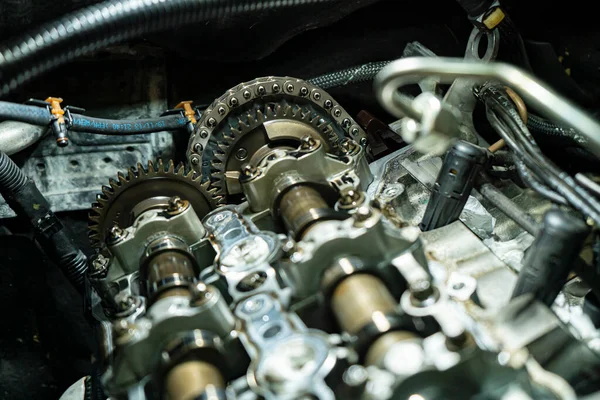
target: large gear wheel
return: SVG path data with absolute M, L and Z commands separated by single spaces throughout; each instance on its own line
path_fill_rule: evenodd
M 104 244 L 109 230 L 116 225 L 122 229 L 131 226 L 137 216 L 144 210 L 166 205 L 169 198 L 176 196 L 189 201 L 197 215 L 201 218 L 209 212 L 219 206 L 222 198 L 209 188 L 209 182 L 202 183 L 200 175 L 191 170 L 187 171 L 181 163 L 177 167 L 171 159 L 166 165 L 160 159 L 156 165 L 149 160 L 146 169 L 142 164 L 138 163 L 136 168 L 130 168 L 126 174 L 118 173 L 117 180 L 111 179 L 108 186 L 102 186 L 102 193 L 98 195 L 89 215 L 89 236 L 92 246 L 100 248 Z
M 331 98 L 325 91 L 302 80 L 288 77 L 265 77 L 241 84 L 231 89 L 209 106 L 200 119 L 190 139 L 187 155 L 193 169 L 202 174 L 203 180 L 208 180 L 219 195 L 226 197 L 228 203 L 232 200 L 231 196 L 241 193 L 239 178 L 242 165 L 249 162 L 256 162 L 273 148 L 296 148 L 303 136 L 309 135 L 323 143 L 327 151 L 334 152 L 340 140 L 347 138 L 351 138 L 366 147 L 366 135 L 346 111 Z
M 208 146 L 204 154 L 210 158 L 209 170 L 203 169 L 203 175 L 210 174 L 211 186 L 215 188 L 219 194 L 235 195 L 241 192 L 239 181 L 240 170 L 244 164 L 251 161 L 255 163 L 259 159 L 267 154 L 272 147 L 285 148 L 294 148 L 298 146 L 302 137 L 309 135 L 322 141 L 329 152 L 338 147 L 339 138 L 329 122 L 323 119 L 320 115 L 309 108 L 291 104 L 285 101 L 277 103 L 257 104 L 245 113 L 234 119 L 219 133 L 217 146 Z

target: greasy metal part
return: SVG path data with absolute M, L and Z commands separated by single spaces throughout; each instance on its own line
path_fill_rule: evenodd
M 199 120 L 188 144 L 187 156 L 194 169 L 203 175 L 205 180 L 210 179 L 220 195 L 226 195 L 228 186 L 225 181 L 235 181 L 235 175 L 239 170 L 226 168 L 230 160 L 234 161 L 232 167 L 237 166 L 240 161 L 234 156 L 242 146 L 250 156 L 257 150 L 272 140 L 289 139 L 297 139 L 306 134 L 322 140 L 330 147 L 335 148 L 340 138 L 349 137 L 361 143 L 366 140 L 366 134 L 347 112 L 322 89 L 296 78 L 270 76 L 243 83 L 229 90 L 210 105 Z M 267 140 L 260 138 L 251 140 L 253 148 L 240 144 L 248 133 L 256 132 L 259 127 L 258 132 L 267 136 Z M 296 127 L 279 129 L 278 120 L 291 121 Z
M 372 275 L 364 274 L 356 274 L 348 277 L 338 284 L 334 290 L 331 299 L 331 306 L 334 314 L 342 330 L 352 334 L 356 334 L 365 326 L 370 323 L 378 324 L 382 322 L 387 323 L 384 315 L 392 312 L 397 308 L 397 303 L 383 282 L 378 278 Z
M 288 303 L 289 291 L 282 288 L 277 279 L 275 270 L 270 264 L 280 256 L 280 239 L 271 232 L 260 231 L 251 220 L 241 215 L 234 207 L 226 206 L 214 211 L 205 217 L 203 222 L 213 241 L 218 254 L 214 269 L 217 276 L 225 279 L 228 293 L 235 302 L 249 295 L 264 292 L 277 293 L 284 305 Z
M 186 171 L 182 163 L 176 167 L 171 159 L 166 166 L 160 159 L 156 166 L 150 160 L 145 169 L 139 162 L 136 169 L 129 169 L 126 174 L 119 173 L 116 180 L 109 180 L 109 186 L 104 186 L 92 207 L 89 218 L 90 239 L 93 246 L 98 247 L 105 243 L 109 229 L 116 225 L 122 229 L 131 226 L 135 220 L 142 212 L 156 208 L 167 208 L 169 204 L 169 199 L 176 196 L 189 201 L 196 214 L 203 216 L 219 204 L 221 198 L 215 197 L 214 191 L 209 191 L 207 183 L 200 183 L 201 177 L 192 171 Z
M 467 141 L 477 143 L 477 135 L 474 128 L 473 121 L 473 112 L 477 103 L 477 100 L 473 93 L 473 88 L 479 81 L 471 78 L 458 78 L 452 84 L 444 98 L 444 102 L 452 105 L 461 113 L 461 117 L 459 121 L 459 128 Z M 485 33 L 474 27 L 469 38 L 464 58 L 465 61 L 474 61 L 482 63 L 487 63 L 495 60 L 499 49 L 500 34 L 498 29 Z M 480 42 L 485 38 L 487 42 L 485 53 L 482 57 L 479 52 Z
M 167 250 L 153 256 L 148 262 L 142 274 L 145 278 L 147 296 L 150 302 L 171 296 L 184 296 L 189 293 L 189 285 L 194 282 L 196 274 L 194 266 L 189 255 L 178 251 Z
M 29 147 L 39 141 L 43 137 L 47 130 L 47 127 L 34 125 L 16 121 L 4 121 L 0 123 L 0 151 L 8 155 L 12 155 L 21 151 Z
M 397 90 L 406 85 L 416 83 L 424 76 L 433 75 L 440 77 L 441 83 L 449 83 L 454 79 L 462 77 L 483 80 L 497 80 L 512 88 L 533 108 L 537 110 L 546 117 L 577 130 L 589 140 L 589 148 L 595 155 L 600 156 L 600 124 L 592 117 L 571 102 L 550 89 L 536 78 L 514 66 L 502 63 L 492 63 L 486 64 L 458 59 L 437 57 L 439 58 L 411 58 L 394 61 L 384 68 L 377 76 L 375 80 L 375 90 L 380 103 L 389 112 L 399 118 L 406 116 L 416 119 L 420 119 L 420 114 L 416 112 L 410 99 L 398 94 Z
M 247 376 L 250 389 L 268 400 L 282 399 L 289 400 L 310 396 L 322 400 L 335 400 L 335 394 L 326 379 L 337 365 L 339 358 L 343 357 L 354 363 L 357 361 L 355 355 L 331 345 L 328 336 L 322 332 L 307 328 L 297 315 L 284 311 L 279 301 L 267 294 L 263 293 L 252 296 L 239 303 L 234 312 L 241 320 L 244 328 L 241 332 L 241 339 L 252 360 Z
M 190 400 L 199 398 L 205 393 L 209 394 L 219 389 L 223 389 L 225 385 L 224 379 L 219 369 L 210 363 L 204 361 L 194 360 L 190 360 L 174 366 L 168 373 L 165 379 L 166 394 L 170 400 Z
M 275 150 L 252 169 L 252 174 L 247 174 L 241 178 L 242 189 L 252 212 L 259 212 L 266 209 L 278 209 L 276 202 L 284 191 L 293 186 L 303 183 L 307 183 L 333 188 L 337 191 L 342 191 L 347 188 L 355 189 L 365 189 L 372 179 L 367 163 L 364 149 L 353 141 L 348 140 L 340 145 L 343 150 L 348 152 L 339 157 L 327 153 L 323 144 L 316 139 L 314 145 L 307 148 L 300 146 L 296 149 L 290 150 Z
M 331 209 L 323 198 L 316 190 L 309 186 L 300 184 L 289 189 L 282 196 L 279 205 L 279 211 L 287 231 L 293 232 L 296 237 L 301 237 L 304 232 L 313 224 L 328 218 Z
M 288 283 L 297 299 L 304 299 L 316 294 L 321 289 L 326 271 L 342 257 L 358 256 L 365 262 L 364 269 L 369 270 L 380 271 L 388 269 L 392 260 L 401 254 L 407 252 L 415 253 L 417 259 L 424 261 L 418 229 L 410 227 L 399 229 L 386 222 L 378 210 L 366 208 L 365 212 L 355 213 L 352 217 L 342 221 L 323 221 L 313 226 L 292 249 L 287 259 L 283 259 L 280 268 L 283 280 Z
M 119 265 L 111 267 L 109 278 L 113 281 L 124 274 L 137 272 L 142 264 L 155 252 L 169 249 L 176 250 L 186 253 L 191 253 L 191 247 L 197 248 L 208 244 L 201 244 L 205 236 L 205 230 L 193 208 L 189 207 L 174 215 L 169 215 L 168 208 L 151 209 L 140 214 L 129 228 L 122 229 L 121 240 L 114 242 L 109 242 L 108 248 L 113 256 L 119 261 Z M 173 231 L 176 235 L 168 233 Z
M 392 348 L 402 342 L 409 341 L 412 343 L 421 339 L 413 333 L 406 331 L 391 331 L 376 339 L 370 347 L 365 357 L 365 365 L 369 366 L 370 365 L 384 366 L 386 357 Z
M 225 300 L 216 288 L 199 283 L 199 290 L 192 289 L 192 296 L 171 296 L 162 298 L 154 302 L 142 316 L 117 321 L 125 328 L 117 331 L 115 340 L 118 350 L 113 355 L 111 366 L 103 376 L 103 383 L 106 390 L 109 394 L 114 395 L 127 391 L 131 384 L 152 373 L 159 367 L 159 359 L 156 352 L 173 336 L 196 330 L 212 332 L 213 340 L 217 340 L 228 337 L 235 326 L 235 320 Z M 191 344 L 204 343 L 197 340 L 191 340 Z

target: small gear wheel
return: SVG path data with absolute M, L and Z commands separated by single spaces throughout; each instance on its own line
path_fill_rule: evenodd
M 175 165 L 171 159 L 166 166 L 161 159 L 155 164 L 149 160 L 146 169 L 142 164 L 138 163 L 136 168 L 130 168 L 125 174 L 118 172 L 117 180 L 111 179 L 108 186 L 102 186 L 102 193 L 98 194 L 89 216 L 89 236 L 92 246 L 101 247 L 105 242 L 109 230 L 115 225 L 121 228 L 130 227 L 139 213 L 149 209 L 165 206 L 170 198 L 176 196 L 189 201 L 197 215 L 201 218 L 222 203 L 222 198 L 216 194 L 215 190 L 209 190 L 209 182 L 202 183 L 200 175 L 190 170 L 186 170 L 183 164 Z

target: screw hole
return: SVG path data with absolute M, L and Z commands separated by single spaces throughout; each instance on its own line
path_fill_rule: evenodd
M 280 325 L 278 324 L 270 327 L 264 331 L 263 336 L 264 339 L 268 339 L 272 338 L 281 332 L 282 329 Z
M 75 168 L 79 166 L 79 162 L 76 160 L 71 160 L 70 163 L 71 166 Z
M 45 164 L 40 162 L 40 163 L 37 164 L 36 167 L 38 171 L 44 171 L 46 168 Z
M 106 157 L 102 159 L 104 160 L 103 161 L 106 163 L 111 163 L 113 161 L 110 157 Z
M 458 171 L 455 169 L 450 169 L 449 172 L 449 174 L 454 176 L 458 174 Z
M 129 152 L 134 152 L 135 150 L 136 149 L 132 146 L 129 146 L 125 149 Z

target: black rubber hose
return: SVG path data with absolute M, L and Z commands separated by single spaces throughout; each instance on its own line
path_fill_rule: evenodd
M 68 130 L 75 131 L 111 135 L 124 135 L 150 133 L 164 131 L 170 131 L 185 128 L 187 124 L 187 120 L 184 116 L 176 115 L 168 116 L 151 119 L 127 120 L 117 120 L 98 118 L 75 114 L 71 114 L 71 124 Z
M 8 120 L 17 121 L 44 126 L 49 125 L 51 115 L 47 108 L 0 101 L 0 120 Z
M 515 164 L 520 177 L 523 182 L 527 186 L 535 191 L 542 196 L 555 203 L 563 205 L 567 205 L 569 204 L 566 199 L 550 189 L 539 180 L 537 176 L 530 171 L 522 160 L 515 160 Z
M 352 83 L 356 83 L 373 80 L 376 74 L 388 64 L 392 61 L 380 61 L 378 62 L 370 62 L 362 65 L 356 66 L 341 70 L 324 74 L 310 79 L 309 78 L 308 82 L 325 90 L 330 88 L 344 86 Z
M 110 135 L 124 135 L 150 133 L 164 131 L 178 130 L 186 127 L 187 119 L 180 115 L 172 115 L 150 119 L 128 120 L 118 120 L 98 118 L 77 114 L 71 114 L 71 124 L 68 130 Z M 52 116 L 47 108 L 0 101 L 0 120 L 5 120 L 18 121 L 41 126 L 49 126 Z
M 32 181 L 28 179 L 13 161 L 4 153 L 0 151 L 0 191 L 6 202 L 19 217 L 25 219 L 34 228 L 36 241 L 44 251 L 61 269 L 74 286 L 81 292 L 84 288 L 85 275 L 87 268 L 87 258 L 77 247 L 68 231 L 52 211 L 49 204 Z
M 478 188 L 481 195 L 489 201 L 496 207 L 514 221 L 526 231 L 535 237 L 539 233 L 540 227 L 533 218 L 518 207 L 512 200 L 507 197 L 493 185 L 488 183 L 484 183 Z
M 173 0 L 166 1 L 146 0 L 110 0 L 78 10 L 15 39 L 8 44 L 0 48 L 0 80 L 3 84 L 0 88 L 0 95 L 5 95 L 22 84 L 58 66 L 66 63 L 84 54 L 145 35 L 209 20 L 220 21 L 226 16 L 321 3 L 333 2 L 338 0 Z
M 532 114 L 529 114 L 527 123 L 527 127 L 532 131 L 542 135 L 569 139 L 579 144 L 585 144 L 586 140 L 583 136 L 578 134 L 574 129 L 561 126 L 554 123 L 553 122 Z

